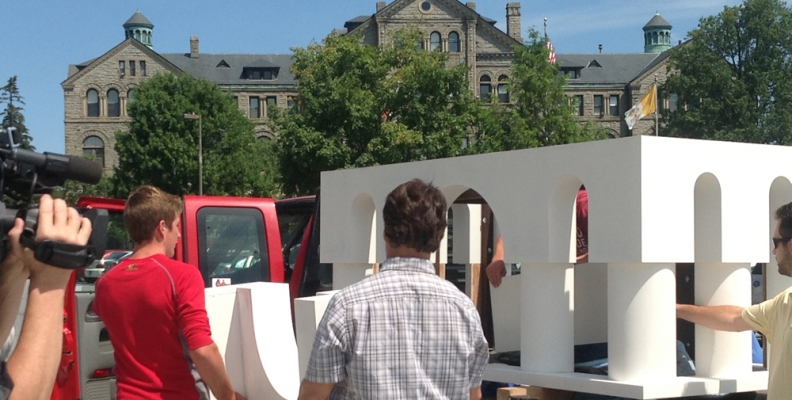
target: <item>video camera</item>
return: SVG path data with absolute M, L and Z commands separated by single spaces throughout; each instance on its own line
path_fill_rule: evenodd
M 92 221 L 92 231 L 88 244 L 81 246 L 52 241 L 35 242 L 38 217 L 38 208 L 29 205 L 34 195 L 51 193 L 55 186 L 63 186 L 68 179 L 90 184 L 98 183 L 102 175 L 102 166 L 87 159 L 46 152 L 40 153 L 20 148 L 21 138 L 14 127 L 4 128 L 0 127 L 0 195 L 5 195 L 19 203 L 20 207 L 15 216 L 6 216 L 6 203 L 0 199 L 0 263 L 4 260 L 10 250 L 8 232 L 13 227 L 16 216 L 25 220 L 25 227 L 19 242 L 34 251 L 36 259 L 47 264 L 66 269 L 74 269 L 88 265 L 103 254 L 106 246 L 108 215 L 107 210 L 77 209 L 81 215 Z

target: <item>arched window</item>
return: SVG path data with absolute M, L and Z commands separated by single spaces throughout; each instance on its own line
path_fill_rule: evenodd
M 451 32 L 449 35 L 448 41 L 449 45 L 449 52 L 460 52 L 459 34 L 456 32 Z
M 658 44 L 658 36 L 657 32 L 655 32 L 651 35 L 653 35 L 653 44 Z
M 110 89 L 107 93 L 107 106 L 108 116 L 112 117 L 116 117 L 120 116 L 119 95 L 118 91 L 114 89 Z
M 140 30 L 136 30 L 135 33 L 135 39 L 139 41 L 141 40 L 141 34 Z
M 105 167 L 104 158 L 104 143 L 102 139 L 96 136 L 88 136 L 83 142 L 83 156 L 96 162 Z
M 87 117 L 99 117 L 100 113 L 99 100 L 98 93 L 95 89 L 91 89 L 87 91 Z
M 498 79 L 498 98 L 500 103 L 509 103 L 510 100 L 508 90 L 508 77 L 505 75 L 501 75 Z
M 127 105 L 133 101 L 134 99 L 134 89 L 130 89 L 127 93 Z
M 441 42 L 441 36 L 439 32 L 432 32 L 430 35 L 430 51 L 442 51 Z
M 480 99 L 485 102 L 491 102 L 491 96 L 492 88 L 491 83 L 491 79 L 488 75 L 483 75 L 480 79 Z

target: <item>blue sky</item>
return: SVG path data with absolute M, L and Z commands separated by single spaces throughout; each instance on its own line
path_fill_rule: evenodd
M 102 55 L 124 39 L 122 24 L 138 9 L 155 25 L 153 37 L 154 50 L 165 53 L 189 51 L 189 36 L 199 35 L 201 53 L 289 53 L 292 46 L 304 47 L 313 40 L 319 41 L 333 29 L 343 27 L 344 22 L 357 16 L 374 14 L 377 0 L 256 0 L 244 2 L 233 0 L 151 0 L 129 1 L 97 0 L 4 0 L 2 10 L 3 17 L 0 23 L 0 84 L 4 85 L 9 77 L 17 75 L 19 88 L 26 101 L 24 114 L 37 151 L 64 152 L 63 93 L 60 85 L 66 78 L 68 65 L 86 61 Z M 642 27 L 658 12 L 673 25 L 672 43 L 685 38 L 687 33 L 696 27 L 700 17 L 716 14 L 725 6 L 739 4 L 740 0 L 668 0 L 655 2 L 615 0 L 562 0 L 548 1 L 522 0 L 522 31 L 532 26 L 541 31 L 544 17 L 548 17 L 548 33 L 558 53 L 595 53 L 599 43 L 607 53 L 643 52 Z M 478 0 L 477 12 L 498 21 L 497 26 L 504 30 L 506 0 Z

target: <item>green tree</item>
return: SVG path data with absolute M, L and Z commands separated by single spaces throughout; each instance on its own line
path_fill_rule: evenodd
M 575 119 L 572 106 L 569 102 L 564 90 L 566 78 L 558 74 L 559 68 L 557 64 L 548 62 L 549 52 L 546 46 L 546 39 L 532 28 L 528 33 L 528 39 L 525 44 L 514 47 L 515 56 L 512 62 L 512 74 L 509 80 L 510 104 L 496 104 L 486 109 L 479 110 L 478 123 L 473 151 L 481 153 L 538 147 L 579 142 L 605 138 L 604 130 L 594 124 L 580 124 Z
M 181 195 L 198 192 L 198 143 L 199 127 L 198 120 L 185 119 L 184 114 L 194 113 L 201 116 L 202 132 L 204 194 L 248 196 L 270 196 L 278 190 L 273 184 L 272 171 L 266 171 L 269 161 L 262 159 L 263 144 L 256 140 L 252 124 L 237 107 L 231 96 L 223 92 L 214 84 L 205 80 L 197 80 L 185 74 L 159 74 L 142 83 L 136 90 L 134 101 L 128 104 L 128 113 L 132 119 L 127 132 L 116 132 L 116 150 L 119 155 L 119 162 L 112 179 L 115 196 L 123 197 L 140 184 L 152 184 L 174 194 Z
M 63 187 L 57 189 L 52 193 L 53 197 L 63 198 L 70 206 L 75 206 L 80 197 L 87 196 L 113 198 L 116 192 L 114 189 L 112 179 L 111 177 L 103 177 L 98 184 L 93 185 L 71 180 L 68 180 Z
M 313 193 L 319 186 L 321 171 L 454 156 L 464 153 L 463 142 L 470 135 L 478 105 L 468 87 L 465 66 L 447 67 L 447 58 L 443 53 L 422 51 L 419 46 L 420 34 L 410 29 L 396 33 L 392 45 L 377 47 L 363 44 L 360 36 L 340 36 L 332 34 L 321 43 L 293 49 L 295 62 L 291 71 L 298 80 L 298 105 L 293 111 L 276 113 L 273 124 L 278 134 L 280 167 L 284 192 L 289 195 Z
M 746 0 L 742 5 L 725 7 L 721 13 L 700 19 L 698 27 L 689 33 L 691 40 L 671 52 L 668 70 L 672 72 L 662 90 L 667 95 L 676 94 L 679 106 L 674 110 L 665 110 L 664 114 L 667 124 L 661 133 L 672 136 L 746 142 L 786 144 L 792 143 L 792 30 L 792 12 L 783 0 Z
M 35 147 L 31 145 L 32 138 L 28 130 L 25 125 L 25 119 L 22 113 L 23 109 L 21 105 L 25 105 L 24 100 L 19 91 L 17 84 L 17 76 L 12 76 L 8 81 L 6 85 L 0 88 L 0 104 L 5 104 L 5 110 L 0 112 L 0 125 L 5 128 L 10 127 L 14 127 L 21 140 L 20 147 L 29 150 L 35 150 Z

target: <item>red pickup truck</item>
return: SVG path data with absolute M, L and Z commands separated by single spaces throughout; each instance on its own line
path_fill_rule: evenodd
M 292 301 L 295 297 L 312 296 L 318 291 L 332 289 L 332 267 L 319 262 L 318 195 L 277 201 L 273 199 L 207 196 L 185 196 L 182 220 L 182 236 L 177 246 L 175 258 L 198 268 L 202 273 L 206 287 L 260 281 L 289 283 Z M 91 309 L 94 296 L 93 285 L 77 281 L 73 274 L 64 312 L 64 342 L 61 366 L 51 399 L 74 400 L 109 400 L 114 393 L 115 381 L 112 372 L 114 364 L 112 347 L 109 336 L 100 319 Z M 125 200 L 88 197 L 79 199 L 78 207 L 107 209 L 110 215 L 107 248 L 131 250 L 132 244 L 124 228 L 122 214 Z

